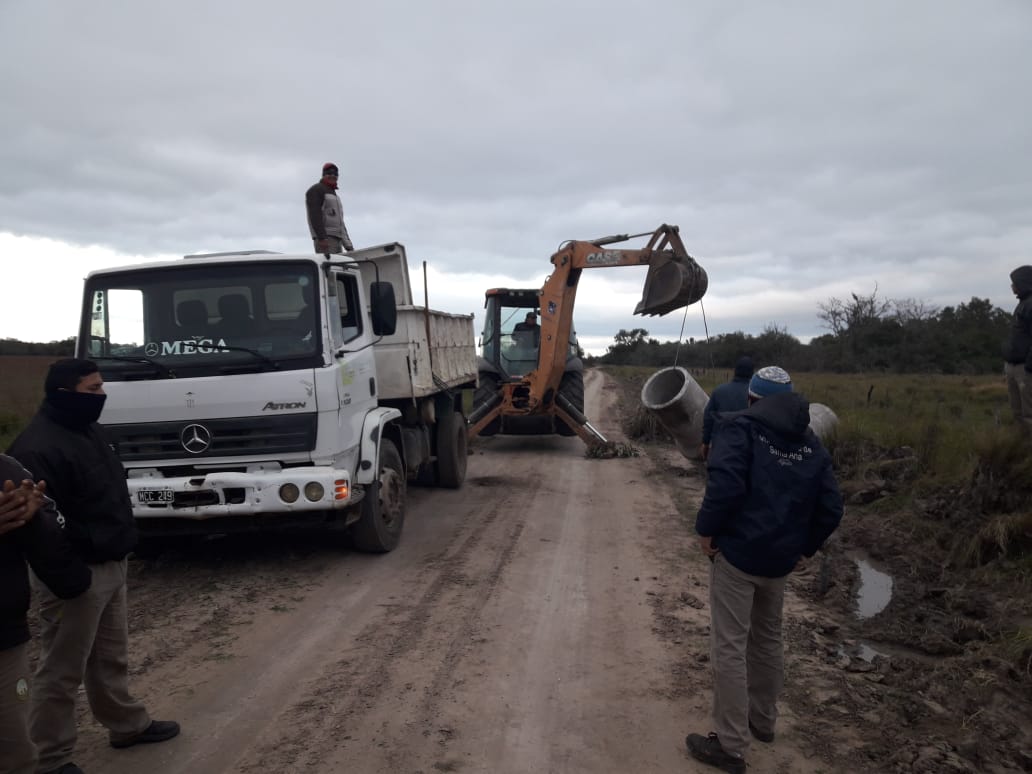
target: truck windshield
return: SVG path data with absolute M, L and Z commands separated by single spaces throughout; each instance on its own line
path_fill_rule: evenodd
M 86 290 L 86 303 L 79 338 L 80 356 L 97 360 L 106 380 L 157 379 L 265 370 L 285 370 L 315 367 L 322 364 L 316 266 L 308 261 L 256 262 L 249 264 L 213 264 L 104 273 L 90 278 Z

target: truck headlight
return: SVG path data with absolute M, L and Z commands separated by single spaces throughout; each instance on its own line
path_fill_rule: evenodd
M 304 490 L 305 497 L 312 502 L 316 502 L 322 499 L 324 494 L 324 487 L 319 483 L 315 481 L 306 483 Z
M 282 501 L 289 503 L 293 503 L 297 501 L 300 495 L 300 491 L 297 485 L 290 483 L 285 483 L 279 487 L 279 495 Z

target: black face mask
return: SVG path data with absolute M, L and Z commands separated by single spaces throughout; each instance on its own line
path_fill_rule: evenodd
M 57 412 L 61 421 L 70 426 L 78 426 L 83 427 L 97 421 L 102 412 L 107 396 L 103 394 L 88 393 L 63 390 L 59 390 L 48 395 L 46 399 Z

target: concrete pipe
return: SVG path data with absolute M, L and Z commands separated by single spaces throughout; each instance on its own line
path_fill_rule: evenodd
M 810 423 L 809 427 L 822 442 L 826 441 L 836 428 L 839 420 L 836 414 L 826 405 L 818 403 L 811 403 L 809 408 L 810 416 Z
M 679 367 L 669 367 L 658 371 L 647 380 L 642 389 L 641 398 L 642 403 L 672 436 L 678 449 L 687 458 L 697 460 L 702 437 L 703 412 L 708 402 L 708 396 L 686 369 Z

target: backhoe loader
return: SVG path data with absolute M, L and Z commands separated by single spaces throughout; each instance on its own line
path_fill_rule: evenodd
M 614 235 L 586 241 L 570 240 L 550 257 L 554 268 L 541 289 L 491 289 L 486 292 L 482 354 L 478 366 L 478 387 L 468 425 L 469 438 L 497 433 L 578 435 L 590 446 L 608 442 L 584 415 L 583 367 L 573 325 L 573 309 L 582 269 L 628 266 L 648 266 L 642 298 L 633 312 L 639 315 L 659 316 L 700 301 L 707 289 L 707 272 L 687 253 L 676 226 L 663 224 L 653 232 Z M 610 245 L 649 235 L 648 243 L 642 248 L 609 249 Z

